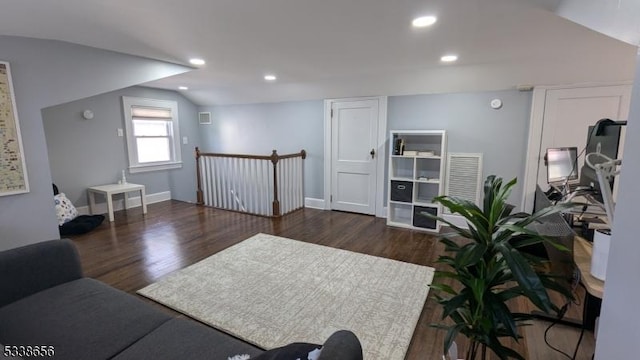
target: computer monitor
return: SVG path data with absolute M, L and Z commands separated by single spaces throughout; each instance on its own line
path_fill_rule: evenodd
M 548 148 L 546 153 L 547 171 L 547 182 L 550 184 L 565 183 L 572 181 L 578 180 L 577 161 L 577 147 L 563 147 L 561 148 Z
M 596 131 L 595 126 L 590 126 L 588 130 L 587 144 L 585 154 L 589 154 L 594 152 L 598 152 L 612 159 L 616 159 L 618 155 L 618 150 L 622 125 L 617 124 L 600 127 L 600 131 Z M 581 170 L 580 177 L 580 185 L 591 187 L 594 191 L 593 197 L 602 202 L 601 191 L 597 176 L 594 170 L 585 163 Z M 593 158 L 594 165 L 605 161 L 605 159 L 595 156 Z M 614 180 L 612 177 L 608 183 L 613 191 Z

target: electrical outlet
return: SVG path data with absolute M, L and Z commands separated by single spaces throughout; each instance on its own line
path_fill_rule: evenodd
M 188 144 L 188 138 L 189 137 L 185 136 L 183 138 L 183 144 L 186 145 Z
M 123 129 L 122 128 L 118 128 L 117 131 L 117 135 L 118 137 L 122 137 L 124 136 L 123 131 Z

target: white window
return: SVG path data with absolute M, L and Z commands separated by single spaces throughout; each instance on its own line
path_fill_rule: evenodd
M 178 168 L 182 166 L 179 139 L 178 110 L 177 102 L 171 101 L 149 99 L 130 97 L 123 97 L 123 105 L 126 130 L 130 173 Z

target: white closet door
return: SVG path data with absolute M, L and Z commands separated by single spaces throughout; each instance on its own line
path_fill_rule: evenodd
M 542 189 L 547 189 L 547 170 L 543 160 L 547 148 L 560 147 L 577 147 L 579 153 L 585 148 L 588 132 L 588 127 L 593 125 L 602 118 L 609 118 L 613 120 L 627 120 L 629 111 L 631 90 L 631 85 L 612 85 L 607 86 L 537 89 L 533 97 L 530 139 L 524 205 L 524 210 L 530 210 L 533 206 L 533 196 L 536 184 L 540 185 Z M 624 139 L 625 128 L 623 126 L 619 154 L 621 158 Z M 578 162 L 578 174 L 585 161 L 583 153 Z M 614 189 L 615 194 L 617 190 L 617 184 Z

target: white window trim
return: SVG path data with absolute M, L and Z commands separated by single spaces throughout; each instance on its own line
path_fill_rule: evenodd
M 129 165 L 129 172 L 134 173 L 182 168 L 179 127 L 178 106 L 177 101 L 151 99 L 134 97 L 123 96 L 122 99 L 126 133 L 127 149 Z M 132 117 L 131 110 L 132 106 L 167 108 L 171 108 L 172 118 L 172 140 L 174 159 L 173 161 L 144 164 L 137 163 L 137 150 L 133 134 Z

